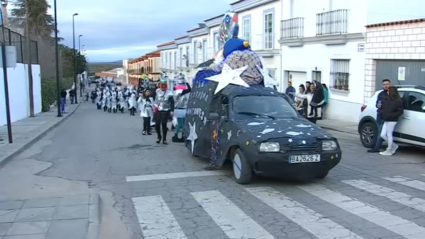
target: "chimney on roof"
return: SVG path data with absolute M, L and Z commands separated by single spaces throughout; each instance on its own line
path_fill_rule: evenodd
M 206 26 L 206 24 L 204 23 L 198 23 L 199 27 L 201 28 L 205 28 Z

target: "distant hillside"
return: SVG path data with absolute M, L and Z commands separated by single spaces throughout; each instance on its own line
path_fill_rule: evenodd
M 115 68 L 119 68 L 122 67 L 122 61 L 117 61 L 115 62 L 89 62 L 88 65 L 88 74 L 93 74 L 98 72 L 111 70 Z
M 89 64 L 96 65 L 108 65 L 112 64 L 113 65 L 118 65 L 116 64 L 121 65 L 122 65 L 122 60 L 116 60 L 118 61 L 108 62 L 89 62 Z

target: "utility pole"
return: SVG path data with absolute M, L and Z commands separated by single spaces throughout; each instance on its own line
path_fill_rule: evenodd
M 57 94 L 57 117 L 62 117 L 61 106 L 61 94 L 59 76 L 59 54 L 58 41 L 57 14 L 57 2 L 58 1 L 54 0 L 54 15 L 55 35 L 55 52 L 56 74 Z
M 29 84 L 29 99 L 30 117 L 35 117 L 34 106 L 33 84 L 32 68 L 31 59 L 31 46 L 30 41 L 31 41 L 30 37 L 29 24 L 29 3 L 28 5 L 29 0 L 25 0 L 26 21 L 25 27 L 26 35 L 26 51 L 27 65 L 28 71 L 27 69 Z
M 74 66 L 74 83 L 75 97 L 75 101 L 76 105 L 78 103 L 77 98 L 77 64 L 77 59 L 75 44 L 75 16 L 77 16 L 80 14 L 76 13 L 74 14 L 73 15 L 73 34 L 73 46 Z

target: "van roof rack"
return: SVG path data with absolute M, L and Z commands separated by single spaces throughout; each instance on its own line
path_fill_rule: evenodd
M 417 85 L 394 85 L 395 87 L 400 88 L 412 88 L 416 89 L 425 90 L 425 86 Z

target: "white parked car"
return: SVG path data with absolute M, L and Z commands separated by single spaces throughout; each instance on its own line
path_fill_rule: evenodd
M 425 146 L 425 86 L 397 86 L 400 95 L 404 102 L 404 113 L 400 118 L 394 130 L 394 141 L 418 146 Z M 375 93 L 368 102 L 367 105 L 362 106 L 358 127 L 361 143 L 367 148 L 371 148 L 375 145 L 378 135 L 378 127 L 376 122 L 377 114 L 376 102 L 378 94 L 383 90 L 375 92 Z

